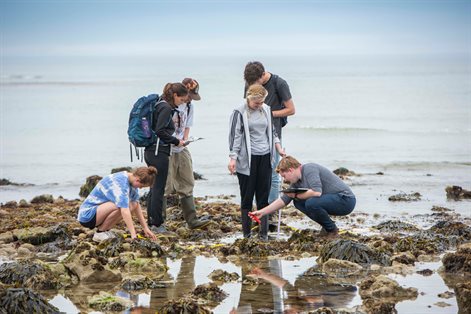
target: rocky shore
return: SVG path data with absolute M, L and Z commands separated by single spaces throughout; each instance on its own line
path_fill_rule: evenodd
M 315 257 L 316 261 L 304 275 L 312 279 L 321 278 L 335 285 L 347 285 L 358 290 L 362 303 L 351 308 L 322 306 L 315 309 L 299 311 L 313 313 L 396 313 L 397 304 L 405 300 L 415 300 L 422 292 L 416 287 L 402 287 L 391 275 L 420 274 L 425 282 L 434 271 L 415 267 L 421 262 L 438 261 L 441 265 L 438 272 L 448 287 L 449 291 L 436 291 L 445 308 L 449 300 L 455 299 L 460 314 L 471 313 L 471 219 L 444 207 L 432 207 L 429 214 L 418 217 L 411 217 L 410 221 L 380 219 L 376 216 L 358 212 L 337 219 L 342 230 L 338 239 L 324 239 L 314 227 L 302 230 L 291 227 L 291 223 L 303 219 L 303 215 L 291 206 L 283 211 L 284 221 L 280 224 L 284 238 L 261 242 L 256 239 L 240 239 L 240 215 L 237 204 L 231 201 L 231 196 L 219 196 L 215 202 L 202 197 L 197 200 L 198 214 L 210 218 L 211 224 L 204 230 L 190 230 L 186 226 L 178 206 L 170 207 L 167 214 L 168 228 L 172 233 L 159 236 L 155 243 L 143 238 L 131 242 L 123 224 L 112 230 L 119 236 L 101 243 L 92 242 L 93 232 L 81 226 L 75 219 L 81 201 L 42 195 L 30 201 L 9 202 L 0 206 L 0 313 L 57 313 L 61 310 L 48 302 L 48 297 L 59 291 L 66 291 L 89 286 L 98 282 L 110 284 L 107 290 L 90 289 L 87 299 L 72 300 L 81 312 L 97 311 L 114 312 L 137 309 L 132 300 L 115 295 L 117 290 L 126 291 L 131 294 L 165 288 L 168 283 L 165 279 L 168 271 L 167 259 L 177 260 L 197 256 L 214 257 L 223 263 L 230 262 L 241 268 L 249 268 L 270 259 L 295 260 Z M 220 288 L 223 283 L 238 282 L 249 289 L 270 284 L 246 271 L 241 275 L 215 269 L 210 275 L 211 283 L 196 286 L 194 290 L 179 298 L 171 299 L 155 308 L 138 309 L 146 313 L 211 313 L 216 305 L 227 297 L 227 292 Z M 430 227 L 424 228 L 418 222 L 425 222 Z

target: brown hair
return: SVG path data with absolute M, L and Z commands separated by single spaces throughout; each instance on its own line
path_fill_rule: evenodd
M 291 168 L 295 169 L 301 166 L 301 163 L 293 157 L 291 156 L 287 156 L 283 158 L 282 158 L 279 163 L 276 169 L 276 173 L 285 172 L 287 171 Z
M 247 84 L 250 85 L 254 83 L 263 76 L 263 74 L 265 71 L 264 67 L 262 63 L 258 61 L 254 61 L 247 63 L 247 64 L 244 71 L 244 78 Z
M 188 95 L 188 89 L 181 83 L 167 83 L 165 86 L 161 97 L 164 100 L 168 103 L 173 107 L 175 107 L 174 99 L 173 95 L 174 93 L 179 97 Z
M 152 186 L 154 182 L 155 178 L 157 174 L 157 169 L 154 167 L 150 166 L 148 167 L 139 167 L 133 170 L 132 174 L 138 178 L 142 185 L 147 186 Z
M 258 100 L 265 99 L 268 93 L 268 92 L 262 85 L 258 84 L 252 84 L 254 85 L 250 85 L 247 91 L 246 96 L 247 99 L 251 99 Z

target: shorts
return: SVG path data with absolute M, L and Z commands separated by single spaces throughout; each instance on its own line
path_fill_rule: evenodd
M 81 225 L 90 229 L 94 229 L 96 226 L 96 212 L 95 210 L 95 215 L 93 215 L 92 219 L 90 221 L 86 222 L 80 222 Z

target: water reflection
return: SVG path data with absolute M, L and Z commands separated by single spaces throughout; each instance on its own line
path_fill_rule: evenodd
M 86 303 L 87 298 L 103 290 L 133 301 L 135 307 L 123 313 L 153 313 L 162 307 L 164 303 L 170 300 L 176 300 L 193 291 L 197 285 L 211 282 L 208 276 L 211 272 L 217 269 L 238 273 L 241 277 L 239 281 L 226 283 L 219 287 L 229 295 L 219 305 L 211 310 L 215 313 L 255 313 L 263 311 L 278 313 L 294 313 L 312 310 L 324 306 L 336 308 L 343 307 L 350 307 L 361 304 L 355 285 L 343 285 L 333 282 L 319 274 L 309 272 L 309 276 L 304 274 L 307 270 L 315 265 L 315 258 L 306 258 L 294 261 L 278 260 L 268 260 L 261 261 L 253 260 L 245 261 L 239 266 L 229 262 L 223 263 L 214 257 L 188 256 L 177 261 L 166 260 L 169 267 L 168 275 L 162 281 L 162 288 L 144 291 L 124 291 L 120 289 L 120 283 L 108 284 L 81 285 L 65 291 L 65 296 L 73 302 L 65 303 L 57 303 L 57 297 L 51 300 L 62 311 L 69 313 L 86 312 L 90 310 Z M 241 282 L 248 276 L 256 277 L 259 281 L 259 285 L 246 285 Z

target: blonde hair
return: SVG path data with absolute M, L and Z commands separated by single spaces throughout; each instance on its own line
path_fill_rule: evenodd
M 276 169 L 276 173 L 285 172 L 287 171 L 291 168 L 295 169 L 301 166 L 301 163 L 293 157 L 291 156 L 287 156 L 283 158 L 282 158 L 279 163 Z
M 250 85 L 248 89 L 246 94 L 246 98 L 252 100 L 265 99 L 268 94 L 268 92 L 262 85 L 258 84 L 252 84 L 254 85 Z
M 154 167 L 150 166 L 148 167 L 139 167 L 133 170 L 132 174 L 138 178 L 142 185 L 147 186 L 152 186 L 154 182 L 155 178 L 157 174 L 157 169 Z

